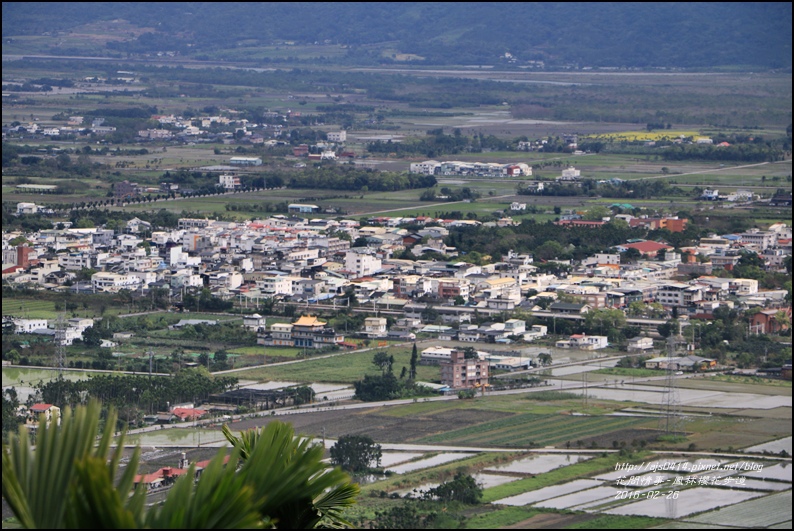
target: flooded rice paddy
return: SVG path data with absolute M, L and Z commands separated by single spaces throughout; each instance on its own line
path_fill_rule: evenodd
M 488 472 L 505 472 L 529 474 L 538 474 L 546 472 L 592 458 L 592 456 L 586 455 L 562 454 L 553 454 L 551 455 L 536 455 L 506 464 L 487 469 Z
M 725 408 L 770 409 L 792 406 L 792 396 L 761 395 L 746 393 L 735 393 L 689 389 L 677 389 L 680 404 L 684 406 L 715 408 Z M 653 388 L 638 385 L 632 386 L 627 385 L 620 388 L 609 388 L 591 387 L 587 389 L 588 396 L 600 399 L 622 401 L 627 401 L 654 404 L 661 404 L 666 397 L 664 387 Z M 570 390 L 575 393 L 583 394 L 585 390 Z
M 598 504 L 605 503 L 615 498 L 615 488 L 611 487 L 601 486 L 570 494 L 561 496 L 543 501 L 534 505 L 537 507 L 559 509 L 573 509 L 586 504 L 588 505 L 594 502 L 598 502 Z
M 771 466 L 766 466 L 761 470 L 745 473 L 744 475 L 750 478 L 770 479 L 792 483 L 792 463 L 782 463 Z
M 422 456 L 422 453 L 396 452 L 383 452 L 380 463 L 382 467 L 389 467 L 394 465 L 403 463 Z
M 194 447 L 203 446 L 227 446 L 228 443 L 220 430 L 209 430 L 198 428 L 172 428 L 158 430 L 142 433 L 127 435 L 125 438 L 125 445 L 136 444 L 146 447 L 156 446 L 160 445 Z
M 778 440 L 757 445 L 744 449 L 745 452 L 766 452 L 779 453 L 783 451 L 790 455 L 792 454 L 792 435 Z
M 763 493 L 756 492 L 703 487 L 696 487 L 680 491 L 677 499 L 669 499 L 664 495 L 654 499 L 646 499 L 604 511 L 605 514 L 645 516 L 676 519 L 707 510 L 730 505 L 762 496 Z
M 494 504 L 516 506 L 523 506 L 569 494 L 597 487 L 604 485 L 601 481 L 593 479 L 582 479 L 558 485 L 551 486 L 509 497 L 492 502 Z
M 762 498 L 754 499 L 716 510 L 704 513 L 686 520 L 704 526 L 708 525 L 721 525 L 739 528 L 769 528 L 790 529 L 792 517 L 792 493 L 789 491 Z
M 386 468 L 386 470 L 398 474 L 402 474 L 447 463 L 476 455 L 475 453 L 468 453 L 463 452 L 459 453 L 444 453 L 428 458 L 399 465 Z

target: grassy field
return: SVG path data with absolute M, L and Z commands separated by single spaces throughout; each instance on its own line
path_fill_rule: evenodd
M 637 529 L 654 528 L 663 526 L 669 522 L 668 520 L 650 517 L 638 516 L 604 515 L 600 515 L 593 519 L 586 522 L 573 524 L 565 527 L 567 529 Z
M 758 385 L 766 387 L 772 386 L 775 387 L 779 387 L 792 388 L 792 381 L 772 379 L 759 377 L 752 377 L 728 375 L 709 375 L 706 381 L 724 382 L 733 383 Z
M 472 529 L 496 529 L 503 528 L 530 518 L 540 513 L 540 510 L 524 507 L 506 507 L 474 515 L 466 520 L 465 528 Z
M 255 369 L 238 373 L 237 376 L 242 379 L 269 380 L 282 380 L 306 383 L 320 382 L 339 383 L 345 383 L 349 384 L 359 380 L 366 374 L 374 375 L 382 372 L 371 362 L 377 350 L 373 349 L 365 352 L 348 352 L 320 359 L 310 359 L 299 364 L 278 366 Z M 398 375 L 403 366 L 408 367 L 410 363 L 411 349 L 407 347 L 390 347 L 383 350 L 395 357 L 394 370 Z M 417 369 L 417 379 L 421 381 L 437 381 L 440 377 L 439 368 L 420 365 Z M 272 352 L 269 348 L 266 352 Z M 308 351 L 310 358 L 312 353 Z
M 52 301 L 15 299 L 9 299 L 2 304 L 2 315 L 12 315 L 16 317 L 35 319 L 56 319 L 60 313 L 55 310 L 55 303 Z

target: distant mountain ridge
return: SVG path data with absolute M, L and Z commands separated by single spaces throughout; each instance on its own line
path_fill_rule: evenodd
M 124 2 L 114 3 L 65 3 L 3 2 L 3 37 L 70 31 L 97 21 L 122 19 L 140 27 L 151 28 L 155 31 L 127 41 L 109 43 L 108 48 L 121 53 L 137 53 L 169 49 L 197 58 L 211 50 L 215 57 L 245 41 L 245 46 L 268 45 L 282 41 L 293 41 L 298 44 L 341 44 L 350 46 L 339 61 L 354 64 L 393 62 L 398 54 L 408 54 L 425 64 L 529 65 L 529 61 L 543 61 L 547 66 L 640 67 L 668 67 L 701 68 L 733 66 L 756 68 L 787 68 L 791 66 L 792 14 L 791 3 L 688 3 L 680 2 L 634 3 L 549 3 L 531 2 L 509 3 L 211 3 L 207 2 L 161 3 Z M 394 50 L 395 54 L 383 54 L 384 46 Z

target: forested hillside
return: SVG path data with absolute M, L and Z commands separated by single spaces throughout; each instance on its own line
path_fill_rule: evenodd
M 786 68 L 791 66 L 791 5 L 787 3 L 533 3 L 221 3 L 197 2 L 175 3 L 75 3 L 3 2 L 3 40 L 16 36 L 75 34 L 100 21 L 125 21 L 142 30 L 127 38 L 110 38 L 103 44 L 106 54 L 142 54 L 168 51 L 195 58 L 231 57 L 241 61 L 239 50 L 279 44 L 334 47 L 345 46 L 342 53 L 327 54 L 335 61 L 352 64 L 371 64 L 410 61 L 425 64 L 471 64 L 513 66 L 537 66 L 530 61 L 543 61 L 546 67 L 711 67 Z M 70 49 L 55 38 L 49 52 L 68 56 Z

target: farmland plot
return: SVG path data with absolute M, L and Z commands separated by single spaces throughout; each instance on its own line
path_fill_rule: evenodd
M 708 512 L 689 519 L 687 521 L 700 524 L 723 525 L 733 526 L 741 528 L 758 527 L 767 527 L 791 521 L 792 515 L 792 492 L 788 491 L 740 503 L 718 510 Z
M 744 491 L 733 491 L 722 489 L 698 487 L 680 491 L 678 499 L 667 499 L 665 494 L 655 499 L 647 499 L 606 511 L 605 514 L 646 516 L 675 519 L 706 510 L 730 505 L 755 498 L 764 495 L 760 493 Z
M 432 457 L 400 465 L 389 467 L 385 470 L 398 474 L 402 474 L 455 461 L 476 455 L 475 453 L 443 453 Z
M 563 484 L 547 487 L 494 501 L 493 504 L 501 505 L 522 506 L 568 494 L 589 489 L 595 487 L 601 486 L 602 482 L 592 479 L 582 479 Z
M 518 480 L 520 478 L 509 476 L 502 476 L 498 475 L 477 473 L 472 475 L 477 484 L 484 488 L 488 488 Z M 397 490 L 396 492 L 402 496 L 406 496 L 416 498 L 420 498 L 431 489 L 438 487 L 441 484 L 437 482 L 431 482 L 422 484 L 413 488 Z
M 434 444 L 440 443 L 473 446 L 501 446 L 512 447 L 543 446 L 559 444 L 647 423 L 646 419 L 632 417 L 576 416 L 540 415 L 528 413 L 513 416 L 491 422 L 482 423 L 475 427 L 452 430 L 422 438 L 418 442 Z
M 542 473 L 592 458 L 592 456 L 582 455 L 569 455 L 554 454 L 550 455 L 536 455 L 507 464 L 494 467 L 486 470 L 490 472 L 507 472 L 527 474 L 538 474 Z
M 614 499 L 616 492 L 616 488 L 602 486 L 546 500 L 534 505 L 537 507 L 560 509 L 569 509 L 594 502 L 605 503 Z
M 778 407 L 791 407 L 792 403 L 791 397 L 781 396 L 767 396 L 755 394 L 743 394 L 703 391 L 687 389 L 679 389 L 680 403 L 685 406 L 721 408 L 736 408 L 738 404 L 751 409 L 770 409 Z M 587 390 L 588 395 L 600 399 L 638 402 L 652 404 L 658 404 L 662 402 L 663 396 L 662 390 L 654 391 L 650 389 L 643 390 L 628 387 L 619 389 L 591 388 Z M 572 390 L 571 392 L 583 394 L 583 390 Z
M 792 452 L 792 436 L 777 440 L 757 445 L 744 449 L 744 452 L 767 452 L 778 453 L 785 450 L 790 456 Z
M 382 467 L 388 467 L 409 461 L 423 455 L 422 453 L 399 452 L 383 452 L 381 458 L 380 463 Z
M 473 475 L 476 482 L 481 485 L 482 485 L 483 489 L 493 487 L 518 480 L 519 478 L 511 476 L 507 476 L 487 473 L 478 473 Z
M 771 466 L 766 466 L 761 470 L 746 473 L 745 475 L 749 478 L 754 478 L 771 479 L 783 481 L 791 483 L 792 481 L 792 467 L 791 463 L 782 463 Z
M 744 483 L 732 485 L 731 488 L 765 491 L 783 491 L 791 488 L 791 485 L 784 482 L 750 479 L 746 479 Z

